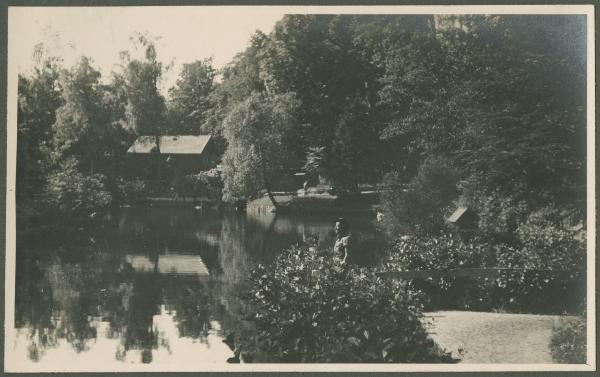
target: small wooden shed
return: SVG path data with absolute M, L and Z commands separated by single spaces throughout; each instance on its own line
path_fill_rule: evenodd
M 478 218 L 477 214 L 469 208 L 465 206 L 459 206 L 454 212 L 447 220 L 447 221 L 455 226 L 461 230 L 471 230 L 477 228 Z

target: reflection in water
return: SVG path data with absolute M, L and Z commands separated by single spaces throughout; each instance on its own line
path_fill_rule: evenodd
M 224 363 L 234 353 L 222 340 L 226 337 L 234 337 L 236 342 L 248 335 L 251 328 L 243 319 L 244 311 L 239 298 L 240 289 L 250 269 L 257 263 L 268 263 L 277 253 L 293 244 L 316 238 L 327 244 L 332 242 L 331 226 L 333 218 L 287 217 L 271 214 L 251 216 L 234 213 L 200 213 L 192 209 L 154 208 L 128 208 L 112 214 L 112 221 L 90 232 L 79 231 L 65 237 L 19 240 L 17 250 L 17 270 L 15 330 L 17 355 L 30 365 L 50 365 L 68 369 L 91 361 L 102 362 L 100 368 L 133 363 L 185 364 Z M 368 233 L 371 229 L 368 220 L 354 219 L 353 226 Z M 57 363 L 63 357 L 66 364 Z

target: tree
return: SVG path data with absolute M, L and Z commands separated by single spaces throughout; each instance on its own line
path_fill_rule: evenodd
M 18 145 L 17 152 L 16 192 L 17 200 L 26 200 L 31 202 L 32 196 L 44 185 L 45 177 L 49 164 L 49 153 L 52 141 L 52 125 L 56 122 L 55 113 L 62 103 L 62 98 L 59 91 L 60 59 L 49 57 L 38 60 L 31 75 L 19 75 L 18 82 L 17 141 Z M 38 50 L 43 47 L 38 46 Z
M 228 143 L 223 159 L 224 201 L 231 202 L 256 196 L 261 189 L 265 189 L 273 205 L 277 208 L 277 203 L 272 193 L 272 184 L 285 172 L 289 162 L 285 147 L 286 132 L 296 125 L 295 113 L 299 104 L 292 93 L 268 97 L 254 92 L 245 100 L 234 106 L 224 121 L 223 128 L 225 137 Z
M 158 149 L 158 137 L 163 133 L 165 125 L 165 115 L 166 107 L 164 98 L 160 93 L 158 87 L 162 74 L 163 69 L 162 64 L 157 59 L 156 51 L 154 43 L 148 36 L 138 34 L 131 38 L 135 48 L 143 50 L 143 59 L 132 59 L 130 52 L 121 52 L 122 70 L 120 74 L 126 91 L 127 103 L 125 117 L 127 128 L 137 136 L 144 135 L 155 136 Z
M 378 93 L 381 86 L 380 79 L 384 69 L 383 62 L 391 42 L 403 42 L 412 32 L 429 30 L 430 17 L 420 16 L 411 16 L 289 15 L 278 22 L 264 45 L 260 55 L 261 76 L 268 93 L 295 92 L 303 105 L 299 111 L 299 119 L 302 126 L 293 130 L 295 143 L 290 146 L 290 151 L 299 161 L 303 160 L 308 148 L 317 146 L 326 147 L 324 156 L 328 177 L 343 190 L 355 190 L 357 182 L 379 177 L 383 174 L 381 161 L 395 153 L 384 155 L 384 143 L 379 138 L 382 126 L 381 114 L 385 114 L 385 110 L 378 111 Z
M 383 136 L 388 142 L 397 146 L 414 166 L 410 170 L 415 171 L 427 156 L 435 155 L 449 160 L 458 168 L 460 178 L 469 182 L 472 200 L 469 204 L 483 210 L 487 198 L 493 197 L 511 207 L 519 207 L 524 201 L 528 208 L 523 215 L 550 203 L 561 208 L 583 209 L 584 196 L 585 72 L 579 58 L 586 54 L 580 37 L 583 24 L 579 17 L 462 16 L 436 18 L 436 32 L 416 33 L 404 44 L 393 45 L 386 55 L 380 108 L 388 114 Z
M 204 123 L 211 105 L 210 100 L 210 95 L 214 89 L 214 81 L 216 73 L 212 66 L 212 61 L 209 59 L 198 61 L 184 65 L 176 85 L 169 90 L 170 99 L 168 103 L 168 112 L 167 114 L 170 131 L 178 134 L 196 134 L 201 131 L 201 127 Z
M 264 47 L 267 36 L 258 30 L 251 38 L 249 47 L 244 51 L 236 55 L 232 61 L 221 70 L 222 78 L 221 82 L 215 83 L 213 91 L 209 94 L 208 99 L 210 103 L 204 122 L 201 127 L 202 130 L 211 134 L 219 142 L 217 150 L 225 151 L 225 143 L 223 140 L 223 122 L 234 105 L 244 100 L 253 93 L 265 93 L 264 83 L 260 76 L 259 58 L 258 54 Z
M 499 190 L 501 194 L 514 197 L 516 201 L 526 201 L 533 211 L 551 203 L 555 206 L 578 211 L 583 219 L 585 204 L 585 66 L 577 62 L 585 55 L 585 45 L 580 36 L 585 27 L 580 17 L 543 17 L 539 18 L 509 17 L 496 17 L 474 24 L 468 45 L 486 47 L 469 48 L 467 57 L 480 67 L 476 76 L 465 83 L 475 99 L 467 112 L 464 144 L 458 157 L 467 170 L 488 190 Z
M 369 63 L 358 52 L 352 40 L 352 18 L 345 16 L 315 15 L 290 15 L 283 18 L 275 27 L 260 53 L 261 76 L 264 80 L 265 90 L 269 93 L 283 93 L 293 90 L 303 105 L 299 110 L 299 119 L 302 126 L 292 130 L 295 142 L 289 146 L 289 153 L 299 161 L 303 160 L 308 147 L 317 146 L 324 146 L 327 152 L 325 158 L 327 163 L 333 170 L 344 169 L 332 158 L 333 142 L 343 142 L 343 139 L 336 138 L 341 115 L 356 97 L 364 98 L 375 92 L 371 80 Z
M 161 180 L 160 136 L 164 134 L 166 129 L 166 120 L 165 116 L 166 110 L 165 100 L 159 91 L 159 85 L 163 70 L 163 65 L 158 61 L 154 42 L 151 38 L 141 34 L 137 34 L 130 38 L 134 45 L 134 52 L 142 52 L 142 58 L 132 58 L 130 52 L 121 52 L 121 72 L 115 73 L 114 81 L 123 85 L 125 97 L 127 101 L 123 122 L 124 128 L 133 136 L 131 142 L 138 136 L 154 136 L 155 146 L 153 150 L 156 161 L 158 180 Z
M 83 57 L 68 71 L 63 71 L 60 76 L 63 104 L 56 112 L 56 121 L 53 126 L 53 146 L 60 156 L 66 157 L 71 156 L 77 159 L 83 169 L 88 169 L 90 174 L 94 174 L 94 166 L 102 160 L 106 146 L 107 137 L 110 131 L 107 113 L 102 106 L 102 89 L 99 83 L 100 73 L 92 67 L 88 58 Z
M 335 136 L 331 144 L 328 157 L 329 165 L 328 177 L 331 177 L 338 194 L 349 192 L 357 193 L 359 182 L 374 181 L 376 178 L 376 169 L 380 160 L 378 131 L 376 125 L 371 122 L 368 106 L 365 102 L 358 98 L 349 103 L 340 115 L 335 130 Z
M 308 147 L 306 154 L 306 160 L 303 168 L 306 172 L 309 180 L 316 180 L 321 176 L 325 176 L 325 147 L 321 146 L 314 147 Z
M 425 236 L 435 234 L 445 229 L 445 220 L 449 213 L 448 209 L 458 197 L 456 170 L 448 162 L 441 158 L 429 157 L 419 168 L 417 175 L 407 184 L 403 180 L 401 175 L 396 172 L 390 172 L 384 177 L 381 195 L 381 203 L 385 214 L 384 225 L 388 233 L 395 235 L 408 233 Z

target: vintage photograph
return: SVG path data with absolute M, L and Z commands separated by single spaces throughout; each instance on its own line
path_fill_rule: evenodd
M 5 370 L 13 372 L 221 371 L 595 370 L 594 250 L 595 246 L 593 6 L 407 7 L 309 6 L 8 7 L 8 112 Z

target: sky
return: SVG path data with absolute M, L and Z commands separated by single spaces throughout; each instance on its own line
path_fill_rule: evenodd
M 214 67 L 221 68 L 247 47 L 251 35 L 258 29 L 268 34 L 284 14 L 282 8 L 266 7 L 205 7 L 60 7 L 46 8 L 22 7 L 9 9 L 9 64 L 16 64 L 18 73 L 27 73 L 34 64 L 33 55 L 34 47 L 41 41 L 50 55 L 62 57 L 65 66 L 70 67 L 81 54 L 92 58 L 95 66 L 106 78 L 119 62 L 119 52 L 133 48 L 129 38 L 137 32 L 160 38 L 156 43 L 158 59 L 166 65 L 172 62 L 174 66 L 165 73 L 161 87 L 165 90 L 174 84 L 183 64 L 212 57 Z
M 158 58 L 166 66 L 173 62 L 173 67 L 164 74 L 161 89 L 165 94 L 167 89 L 174 85 L 183 64 L 212 57 L 214 68 L 221 68 L 246 47 L 252 34 L 258 29 L 268 34 L 285 13 L 411 13 L 415 14 L 434 13 L 440 14 L 473 13 L 549 13 L 557 14 L 581 13 L 581 8 L 561 6 L 548 7 L 528 6 L 464 7 L 456 6 L 346 6 L 342 7 L 322 6 L 295 7 L 291 6 L 183 6 L 133 7 L 9 7 L 8 41 L 9 72 L 27 73 L 33 65 L 33 52 L 36 45 L 42 42 L 49 54 L 63 58 L 65 67 L 70 67 L 80 55 L 90 56 L 104 78 L 108 78 L 115 65 L 119 63 L 119 52 L 131 49 L 130 37 L 137 32 L 160 38 L 156 43 Z

